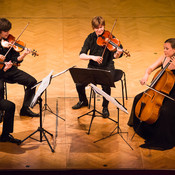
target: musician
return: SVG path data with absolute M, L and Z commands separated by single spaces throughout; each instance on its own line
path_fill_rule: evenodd
M 6 100 L 5 100 L 1 98 L 0 101 L 0 110 L 3 110 L 5 114 L 4 115 L 3 122 L 3 126 L 2 133 L 0 137 L 0 142 L 8 142 L 20 144 L 21 142 L 21 140 L 17 139 L 14 138 L 10 133 L 14 132 L 13 131 L 14 121 L 15 105 L 13 102 Z M 8 68 L 12 67 L 12 65 L 11 61 L 4 63 L 7 65 L 4 67 Z
M 151 124 L 142 121 L 140 124 L 140 120 L 136 117 L 135 112 L 135 107 L 137 103 L 141 97 L 143 93 L 141 93 L 136 96 L 134 100 L 129 121 L 128 120 L 128 125 L 133 127 L 136 133 L 138 134 L 145 139 L 145 143 L 139 146 L 143 148 L 157 149 L 162 150 L 169 149 L 175 146 L 175 115 L 174 110 L 175 106 L 175 102 L 170 99 L 165 97 L 163 103 L 161 107 L 158 115 L 158 119 L 155 123 Z M 157 61 L 147 68 L 145 74 L 141 80 L 140 82 L 142 85 L 146 84 L 150 74 L 155 70 L 160 67 L 164 68 L 171 59 L 172 61 L 173 62 L 169 65 L 168 69 L 172 71 L 175 76 L 175 60 L 172 55 L 175 55 L 175 38 L 169 38 L 171 39 L 167 39 L 164 43 L 164 53 Z M 175 99 L 175 85 L 170 92 L 169 96 Z
M 105 20 L 100 16 L 95 16 L 92 20 L 91 22 L 94 32 L 89 34 L 85 40 L 84 44 L 80 52 L 80 59 L 83 60 L 87 60 L 89 61 L 88 68 L 92 68 L 99 69 L 107 70 L 111 71 L 112 74 L 114 74 L 114 63 L 113 59 L 116 58 L 118 58 L 122 56 L 122 51 L 118 49 L 116 52 L 112 52 L 107 49 L 106 50 L 102 59 L 102 55 L 105 47 L 97 45 L 97 37 L 103 34 L 105 30 Z M 78 109 L 84 106 L 88 106 L 88 102 L 85 91 L 85 86 L 81 84 L 76 84 L 76 88 L 79 96 L 79 102 L 71 108 L 76 109 Z M 105 118 L 109 117 L 108 103 L 109 103 L 104 97 L 103 99 L 103 105 L 102 103 L 103 108 L 102 112 L 103 114 L 104 119 Z M 110 87 L 106 86 L 102 86 L 102 90 L 108 94 L 110 95 L 111 94 L 111 90 Z
M 39 114 L 37 114 L 31 111 L 29 107 L 30 104 L 33 97 L 35 93 L 35 89 L 31 89 L 31 87 L 35 85 L 37 81 L 36 80 L 35 78 L 23 71 L 19 69 L 15 66 L 12 66 L 10 67 L 5 64 L 4 69 L 3 67 L 0 71 L 0 99 L 2 100 L 4 97 L 4 82 L 15 83 L 17 83 L 25 86 L 26 87 L 25 91 L 24 102 L 23 100 L 23 105 L 20 111 L 20 116 L 39 117 Z M 11 63 L 15 62 L 17 63 L 21 63 L 26 56 L 30 53 L 31 53 L 31 50 L 27 49 L 25 49 L 21 55 L 12 48 L 5 58 L 4 56 L 7 52 L 9 48 L 3 48 L 0 42 L 0 59 L 7 63 L 7 62 L 11 61 Z M 12 25 L 10 21 L 4 18 L 0 18 L 0 41 L 2 40 L 3 39 L 7 39 L 9 35 L 10 30 Z

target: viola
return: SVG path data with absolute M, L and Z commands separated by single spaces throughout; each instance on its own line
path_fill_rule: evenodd
M 173 73 L 173 72 L 166 68 L 171 64 L 172 61 L 170 60 L 167 64 L 164 69 L 158 71 L 153 78 L 152 82 L 150 86 L 151 88 L 145 91 L 142 96 L 137 103 L 135 109 L 135 114 L 137 118 L 141 121 L 143 121 L 149 124 L 152 124 L 156 122 L 159 116 L 159 112 L 161 107 L 163 103 L 164 98 L 169 94 L 173 87 L 175 82 L 175 77 Z M 152 90 L 152 88 L 154 89 L 156 90 Z M 163 95 L 161 94 L 165 94 L 165 96 Z M 157 93 L 160 92 L 162 93 Z
M 26 44 L 22 41 L 18 40 L 16 41 L 14 36 L 10 34 L 9 35 L 7 39 L 7 40 L 2 39 L 1 42 L 2 47 L 6 48 L 13 47 L 14 50 L 18 52 L 21 52 L 25 49 L 29 49 L 27 48 L 26 48 Z M 32 56 L 36 57 L 34 56 L 38 56 L 40 55 L 36 52 L 38 51 L 33 50 L 32 52 Z
M 126 56 L 126 57 L 130 57 L 130 55 L 129 51 L 125 50 L 124 50 L 120 47 L 121 43 L 118 39 L 113 37 L 109 31 L 104 31 L 104 33 L 102 35 L 98 36 L 97 40 L 97 44 L 100 46 L 105 46 L 109 49 L 108 50 L 112 51 L 116 51 L 118 49 L 122 50 L 123 52 Z

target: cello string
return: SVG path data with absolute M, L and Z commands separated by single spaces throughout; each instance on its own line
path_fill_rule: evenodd
M 160 78 L 165 71 L 172 62 L 173 58 L 174 60 L 174 55 L 170 57 L 171 59 L 165 66 L 157 76 L 153 81 L 150 86 L 153 87 L 155 84 Z M 166 58 L 166 57 L 165 56 L 165 58 Z
M 157 76 L 153 81 L 150 86 L 151 87 L 153 87 L 163 74 L 167 68 L 172 62 L 172 60 L 170 60 L 166 65 Z

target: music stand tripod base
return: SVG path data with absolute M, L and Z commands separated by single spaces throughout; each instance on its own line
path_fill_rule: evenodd
M 49 134 L 52 138 L 53 136 L 53 134 L 52 134 L 46 130 L 42 127 L 42 101 L 41 96 L 38 100 L 40 108 L 40 125 L 36 131 L 35 131 L 27 137 L 21 141 L 21 144 L 26 140 L 29 138 L 31 138 L 32 139 L 40 142 L 45 141 L 44 139 L 43 141 L 43 135 L 46 140 L 50 148 L 52 152 L 55 152 L 50 143 L 49 142 L 49 141 L 45 133 Z M 38 132 L 40 132 L 40 140 L 38 140 L 34 138 L 32 138 L 33 135 L 37 133 Z
M 95 143 L 99 141 L 103 140 L 117 134 L 119 134 L 123 140 L 127 143 L 129 147 L 133 150 L 133 149 L 129 144 L 123 137 L 123 136 L 120 134 L 125 133 L 128 135 L 128 132 L 122 132 L 120 127 L 119 124 L 119 108 L 117 108 L 117 117 L 118 115 L 117 119 L 118 117 L 118 122 L 116 122 L 117 124 L 116 128 L 107 136 L 93 142 Z M 118 130 L 116 131 L 118 132 L 114 133 L 116 129 Z

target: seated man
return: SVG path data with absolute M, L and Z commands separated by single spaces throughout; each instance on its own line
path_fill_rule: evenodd
M 7 100 L 1 99 L 0 102 L 0 110 L 4 110 L 5 112 L 3 119 L 3 126 L 2 133 L 0 137 L 0 142 L 8 142 L 20 144 L 22 142 L 19 140 L 14 138 L 10 133 L 14 132 L 13 131 L 14 119 L 15 108 L 15 104 L 14 103 Z
M 3 126 L 2 133 L 0 137 L 0 142 L 10 142 L 19 144 L 22 142 L 19 140 L 14 138 L 10 133 L 14 132 L 13 131 L 14 119 L 15 108 L 15 104 L 14 103 L 7 100 L 5 100 L 2 98 L 0 98 L 0 109 L 1 113 L 2 111 L 4 112 L 3 119 Z M 4 66 L 3 70 L 5 71 L 12 67 L 12 63 L 10 60 L 9 62 L 5 62 L 4 65 Z
M 39 117 L 39 114 L 33 112 L 29 107 L 33 97 L 35 94 L 35 88 L 31 89 L 36 83 L 37 82 L 35 78 L 29 74 L 19 69 L 14 65 L 10 66 L 12 67 L 5 67 L 0 68 L 0 99 L 4 99 L 4 82 L 17 83 L 26 87 L 25 92 L 24 99 L 22 107 L 20 111 L 20 116 L 37 117 Z M 0 42 L 0 58 L 1 66 L 3 62 L 7 62 L 11 61 L 12 64 L 18 63 L 16 64 L 21 63 L 28 54 L 33 52 L 29 49 L 25 48 L 23 52 L 20 55 L 13 47 L 10 49 L 2 46 L 2 42 Z M 0 18 L 0 41 L 4 40 L 4 41 L 8 40 L 8 39 L 12 25 L 10 21 L 4 18 Z
M 95 16 L 92 20 L 91 22 L 93 30 L 93 32 L 88 35 L 86 39 L 80 52 L 80 59 L 83 60 L 89 61 L 88 68 L 107 70 L 111 72 L 112 76 L 114 76 L 115 66 L 114 68 L 114 63 L 113 59 L 116 59 L 121 57 L 123 53 L 122 49 L 117 49 L 117 51 L 113 52 L 107 49 L 106 49 L 104 53 L 104 47 L 97 44 L 97 41 L 98 37 L 102 36 L 105 31 L 105 20 L 100 16 Z M 79 109 L 84 106 L 88 106 L 88 101 L 86 96 L 85 87 L 87 85 L 80 84 L 76 84 L 76 89 L 78 93 L 79 99 L 78 103 L 73 106 L 72 105 L 72 109 Z M 104 98 L 103 97 L 102 110 L 103 118 L 108 118 L 110 114 L 109 113 L 108 107 L 109 101 Z M 111 88 L 108 86 L 102 85 L 102 90 L 108 94 L 109 96 L 111 93 Z

